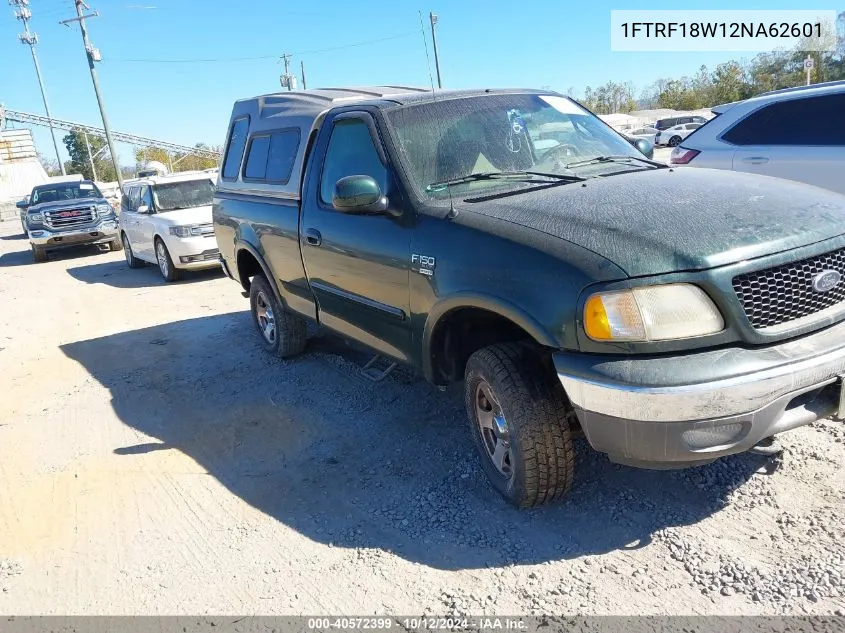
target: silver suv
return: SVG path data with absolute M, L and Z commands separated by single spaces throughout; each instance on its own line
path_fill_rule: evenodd
M 716 117 L 687 137 L 672 153 L 670 160 L 672 164 L 750 172 L 804 182 L 845 194 L 845 122 L 845 80 L 765 93 L 747 100 L 718 106 L 712 109 Z

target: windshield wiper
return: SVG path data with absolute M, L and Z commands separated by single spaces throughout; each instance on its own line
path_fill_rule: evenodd
M 426 187 L 426 191 L 431 191 L 440 188 L 460 184 L 478 181 L 504 179 L 526 179 L 526 177 L 541 177 L 559 181 L 572 182 L 576 182 L 585 181 L 584 177 L 572 175 L 549 173 L 533 171 L 502 171 L 500 172 L 481 172 L 475 173 L 449 180 L 432 183 Z
M 637 161 L 645 163 L 652 166 L 659 167 L 665 166 L 652 160 L 646 158 L 626 155 L 604 155 L 584 160 L 566 164 L 564 168 L 568 169 L 574 167 L 583 166 L 592 164 L 603 163 Z

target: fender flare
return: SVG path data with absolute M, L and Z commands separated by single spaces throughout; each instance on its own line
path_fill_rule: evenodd
M 536 342 L 546 347 L 559 348 L 559 342 L 531 315 L 511 302 L 492 295 L 468 292 L 461 292 L 449 296 L 442 299 L 432 306 L 427 315 L 422 338 L 422 359 L 423 373 L 427 380 L 433 382 L 434 374 L 431 348 L 433 336 L 438 326 L 446 315 L 453 311 L 464 308 L 479 308 L 498 315 L 509 320 L 529 334 Z
M 264 258 L 252 244 L 242 240 L 236 242 L 234 251 L 236 265 L 241 252 L 246 251 L 255 258 L 261 268 L 265 278 L 267 279 L 273 291 L 276 298 L 282 307 L 287 307 L 287 302 L 281 294 L 277 286 L 276 280 Z M 237 279 L 246 292 L 249 286 L 244 286 L 241 279 L 240 271 L 238 268 L 237 275 Z

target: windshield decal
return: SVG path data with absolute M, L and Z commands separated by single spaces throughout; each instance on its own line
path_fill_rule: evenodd
M 79 185 L 79 189 L 82 190 L 93 190 L 93 186 L 92 184 L 84 183 L 80 183 Z

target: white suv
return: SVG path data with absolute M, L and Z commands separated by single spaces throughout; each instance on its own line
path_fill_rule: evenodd
M 666 146 L 675 147 L 704 124 L 697 122 L 692 123 L 680 124 L 666 129 L 660 130 L 655 136 L 654 144 L 660 146 Z
M 125 182 L 120 215 L 120 232 L 127 264 L 132 268 L 142 267 L 145 262 L 157 264 L 165 281 L 174 281 L 180 278 L 183 270 L 189 270 L 220 267 L 219 252 L 213 228 L 211 207 L 214 189 L 213 174 L 202 172 L 183 172 L 168 176 L 153 176 Z
M 670 164 L 722 169 L 755 173 L 805 182 L 845 194 L 845 80 L 765 93 L 747 100 L 718 106 L 712 109 L 717 116 L 692 134 L 673 150 Z

